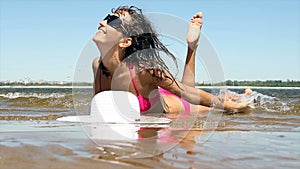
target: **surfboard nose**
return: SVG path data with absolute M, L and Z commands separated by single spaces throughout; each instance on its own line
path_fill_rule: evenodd
M 95 122 L 116 123 L 132 123 L 136 122 L 140 120 L 140 110 L 139 103 L 137 97 L 133 94 L 129 92 L 121 91 L 104 91 L 99 93 L 94 96 L 91 103 L 90 114 L 92 118 L 93 118 Z

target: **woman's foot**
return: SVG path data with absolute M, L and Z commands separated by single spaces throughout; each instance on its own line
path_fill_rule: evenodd
M 252 90 L 250 88 L 246 88 L 245 91 L 244 95 L 245 94 L 247 96 L 251 95 L 252 94 Z
M 197 12 L 191 19 L 189 23 L 187 37 L 187 41 L 189 48 L 191 48 L 193 51 L 196 47 L 200 36 L 201 28 L 203 23 L 202 16 L 202 12 Z
M 230 101 L 226 101 L 225 106 L 225 111 L 227 114 L 240 113 L 246 113 L 250 112 L 255 108 L 249 104 L 251 103 L 247 101 L 245 102 L 241 102 L 239 103 Z

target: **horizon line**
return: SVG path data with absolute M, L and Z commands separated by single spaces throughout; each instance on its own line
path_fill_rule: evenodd
M 50 83 L 57 82 L 74 83 L 93 83 L 93 81 L 78 81 L 60 80 L 27 80 L 29 81 L 22 79 L 18 80 L 0 80 L 0 83 L 9 83 L 14 82 L 25 83 L 23 82 L 30 83 Z M 285 82 L 294 81 L 300 81 L 300 79 L 257 79 L 253 80 L 249 79 L 248 80 L 242 79 L 244 80 L 232 79 L 225 79 L 224 82 L 227 81 L 254 81 L 252 82 L 259 81 L 281 81 Z M 207 82 L 211 83 L 213 81 L 200 80 L 198 81 L 194 81 L 199 83 L 199 82 L 203 83 Z M 214 82 L 212 83 L 217 83 L 222 82 L 224 81 L 220 81 L 216 82 Z

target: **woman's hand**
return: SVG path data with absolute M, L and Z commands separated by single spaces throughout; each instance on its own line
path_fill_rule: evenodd
M 197 45 L 200 35 L 201 28 L 203 23 L 202 16 L 202 12 L 198 12 L 192 17 L 189 23 L 187 37 L 187 42 L 190 49 L 195 50 L 195 49 L 197 46 Z

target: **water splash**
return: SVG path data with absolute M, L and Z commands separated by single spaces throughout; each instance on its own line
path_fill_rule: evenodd
M 293 108 L 289 106 L 288 103 L 283 101 L 279 98 L 263 94 L 256 91 L 251 91 L 251 93 L 244 93 L 240 94 L 233 91 L 228 90 L 226 93 L 227 97 L 227 99 L 232 100 L 238 102 L 243 102 L 247 101 L 251 103 L 249 104 L 254 107 L 259 108 L 265 111 L 270 112 L 284 112 L 289 111 Z

